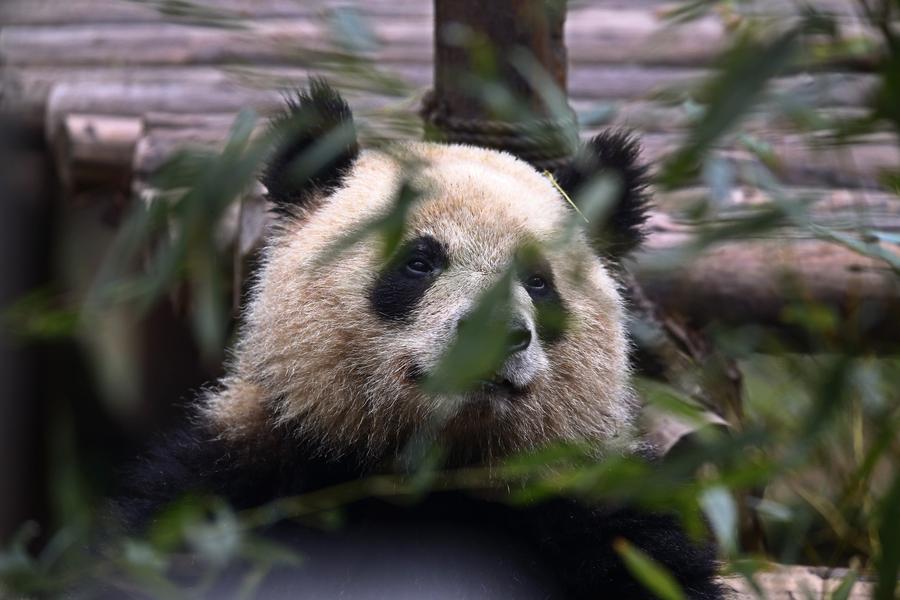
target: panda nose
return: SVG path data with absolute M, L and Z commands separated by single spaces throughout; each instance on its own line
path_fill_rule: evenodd
M 532 340 L 532 335 L 531 330 L 523 323 L 518 321 L 511 324 L 507 338 L 507 351 L 509 355 L 526 350 L 529 347 Z M 457 329 L 461 328 L 469 320 L 465 317 L 458 319 L 457 325 Z
M 532 338 L 532 334 L 529 328 L 516 324 L 511 328 L 508 339 L 508 352 L 511 354 L 526 350 L 530 345 Z

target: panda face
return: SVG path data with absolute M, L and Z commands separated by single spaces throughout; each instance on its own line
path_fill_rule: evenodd
M 579 231 L 565 239 L 571 212 L 551 181 L 512 156 L 478 148 L 415 143 L 393 153 L 362 152 L 340 187 L 322 201 L 318 209 L 286 223 L 267 251 L 237 351 L 236 378 L 229 387 L 246 386 L 241 396 L 262 399 L 274 418 L 335 452 L 362 448 L 374 457 L 399 449 L 415 433 L 428 429 L 456 453 L 474 457 L 494 456 L 560 440 L 602 440 L 606 445 L 627 436 L 633 413 L 622 302 L 616 283 Z M 525 245 L 541 250 L 513 275 L 507 316 L 508 355 L 498 370 L 467 392 L 426 393 L 421 384 L 437 367 L 484 292 L 499 281 Z M 390 210 L 398 189 L 406 181 L 421 193 L 408 214 L 404 242 L 387 262 L 381 257 L 379 240 L 372 236 L 332 256 L 340 240 Z M 211 411 L 225 428 L 245 430 L 255 411 L 221 395 L 212 397 Z M 547 311 L 566 315 L 564 331 L 542 326 L 542 314 Z M 412 158 L 417 166 L 413 173 L 404 168 Z
M 464 241 L 451 258 L 449 245 L 439 241 L 430 233 L 414 233 L 377 279 L 369 294 L 372 310 L 389 322 L 397 322 L 402 327 L 418 327 L 422 333 L 423 347 L 411 370 L 410 378 L 419 381 L 435 369 L 447 348 L 469 320 L 477 294 L 494 284 L 513 256 L 501 257 L 492 264 L 480 265 L 465 260 L 477 252 L 476 259 L 485 257 L 476 234 L 466 239 L 461 231 L 455 237 Z M 565 310 L 558 293 L 549 263 L 540 260 L 540 265 L 529 265 L 528 269 L 518 272 L 513 285 L 509 314 L 497 315 L 503 321 L 499 329 L 506 332 L 506 357 L 497 372 L 484 377 L 476 390 L 489 397 L 506 398 L 520 396 L 549 366 L 543 346 L 559 338 L 559 332 L 546 327 L 539 329 L 540 311 L 553 310 L 554 314 L 563 315 Z M 440 228 L 430 227 L 429 232 Z
M 471 149 L 441 147 L 424 149 L 432 161 L 413 179 L 424 195 L 410 215 L 407 240 L 376 279 L 369 292 L 370 308 L 396 336 L 389 345 L 403 348 L 412 358 L 411 379 L 420 380 L 432 373 L 471 314 L 480 296 L 509 269 L 518 248 L 550 237 L 564 215 L 557 212 L 559 197 L 548 193 L 545 181 L 537 193 L 527 189 L 520 180 L 500 170 L 484 167 L 483 158 Z M 563 309 L 549 262 L 543 259 L 516 274 L 508 314 L 503 315 L 509 355 L 497 372 L 486 377 L 474 394 L 498 400 L 500 410 L 506 407 L 505 399 L 522 396 L 550 367 L 545 347 L 552 339 L 538 328 L 539 309 Z M 547 205 L 548 222 L 531 218 L 506 197 L 517 196 L 524 206 Z
M 558 441 L 593 442 L 601 450 L 628 446 L 635 406 L 629 384 L 628 346 L 622 297 L 610 271 L 640 241 L 646 206 L 644 170 L 637 162 L 637 145 L 626 134 L 601 134 L 578 151 L 569 164 L 556 171 L 557 184 L 574 197 L 598 174 L 612 175 L 622 191 L 603 223 L 572 228 L 573 212 L 551 180 L 508 154 L 466 146 L 409 142 L 378 151 L 359 151 L 351 112 L 342 98 L 322 81 L 314 81 L 277 120 L 281 139 L 261 178 L 279 216 L 257 274 L 228 376 L 205 397 L 202 416 L 219 436 L 243 443 L 264 442 L 279 427 L 328 454 L 353 454 L 377 462 L 396 455 L 416 435 L 432 436 L 461 461 L 481 460 Z M 497 368 L 463 389 L 426 387 L 466 328 L 473 328 L 480 296 L 508 282 L 507 310 L 488 321 L 504 352 Z M 390 215 L 400 189 L 415 189 L 416 201 L 409 205 L 402 244 L 385 260 L 378 237 L 359 235 L 373 221 Z M 324 148 L 333 151 L 327 160 L 309 158 Z M 347 236 L 362 238 L 347 246 Z

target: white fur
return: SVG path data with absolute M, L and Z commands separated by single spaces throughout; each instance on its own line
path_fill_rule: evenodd
M 464 446 L 490 456 L 563 440 L 589 440 L 604 449 L 628 443 L 635 407 L 629 381 L 624 309 L 617 285 L 579 232 L 561 243 L 572 212 L 550 181 L 526 164 L 506 154 L 465 146 L 417 143 L 382 151 L 365 151 L 358 158 L 341 189 L 319 201 L 319 207 L 284 224 L 270 242 L 249 303 L 230 374 L 207 399 L 205 414 L 224 435 L 236 438 L 263 435 L 274 423 L 289 424 L 301 436 L 313 437 L 335 454 L 359 447 L 377 457 L 401 447 L 411 435 L 431 427 L 449 445 Z M 517 248 L 528 241 L 540 243 L 555 275 L 556 286 L 572 317 L 565 338 L 550 346 L 537 339 L 525 352 L 512 356 L 501 373 L 517 384 L 528 384 L 528 394 L 512 402 L 479 397 L 430 397 L 407 378 L 412 363 L 433 369 L 452 341 L 458 318 L 469 311 L 480 293 L 496 282 L 510 263 Z M 408 214 L 408 236 L 430 234 L 448 247 L 451 264 L 430 287 L 407 324 L 388 323 L 373 313 L 367 296 L 382 263 L 379 242 L 373 235 L 329 258 L 339 240 L 390 209 L 397 190 L 405 179 L 423 193 Z M 535 330 L 535 311 L 527 292 L 518 284 L 513 291 L 513 312 Z

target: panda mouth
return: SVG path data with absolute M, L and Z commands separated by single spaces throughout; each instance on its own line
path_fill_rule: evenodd
M 482 379 L 477 382 L 477 389 L 482 392 L 489 395 L 511 397 L 521 396 L 526 392 L 526 388 L 517 385 L 507 378 L 500 376 L 496 376 L 489 379 Z
M 498 397 L 517 397 L 525 395 L 528 390 L 528 386 L 524 386 L 518 385 L 509 379 L 499 374 L 490 378 L 477 380 L 473 385 L 473 392 L 480 393 L 484 395 Z M 426 370 L 417 365 L 412 365 L 407 371 L 406 375 L 408 380 L 416 384 L 421 384 L 426 376 Z

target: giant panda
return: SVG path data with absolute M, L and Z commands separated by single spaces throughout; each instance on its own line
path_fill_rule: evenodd
M 618 275 L 623 257 L 640 242 L 647 201 L 645 175 L 634 140 L 620 133 L 602 134 L 583 146 L 573 160 L 550 177 L 507 153 L 464 145 L 408 142 L 377 149 L 360 150 L 349 106 L 334 89 L 318 79 L 291 100 L 273 130 L 281 135 L 262 175 L 275 215 L 225 378 L 199 396 L 191 423 L 166 437 L 138 463 L 116 503 L 118 517 L 134 532 L 148 527 L 165 505 L 186 493 L 215 494 L 239 509 L 403 469 L 408 446 L 422 435 L 439 444 L 450 467 L 491 466 L 516 453 L 568 442 L 589 444 L 598 457 L 648 451 L 635 434 L 636 399 L 630 385 L 627 313 Z M 310 597 L 641 598 L 654 597 L 631 577 L 612 545 L 624 537 L 670 570 L 691 599 L 720 598 L 712 547 L 685 534 L 671 515 L 556 498 L 525 506 L 504 501 L 502 488 L 495 495 L 443 489 L 409 502 L 359 497 L 343 508 L 344 527 L 331 534 L 293 522 L 271 534 L 296 546 L 308 562 L 286 576 L 287 587 Z M 537 249 L 512 277 L 504 323 L 504 358 L 496 371 L 462 392 L 433 392 L 422 384 L 440 363 L 482 295 L 502 278 L 524 245 Z M 621 183 L 618 201 L 601 227 L 571 227 L 574 209 L 569 200 L 598 173 L 611 173 Z M 416 190 L 399 245 L 385 258 L 379 237 L 360 235 L 354 244 L 342 242 L 391 210 L 404 185 Z M 310 148 L 329 148 L 328 160 L 310 161 Z M 546 314 L 564 315 L 562 327 L 547 326 Z

